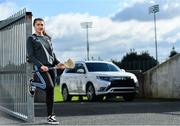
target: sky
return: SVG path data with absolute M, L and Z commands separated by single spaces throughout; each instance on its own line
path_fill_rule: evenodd
M 0 0 L 0 20 L 3 20 L 21 9 L 25 8 L 29 11 L 33 13 L 33 18 L 40 17 L 45 19 L 45 25 L 46 30 L 52 37 L 54 51 L 60 61 L 64 61 L 70 58 L 77 60 L 86 60 L 86 33 L 85 29 L 82 29 L 80 25 L 81 22 L 89 21 L 93 22 L 92 28 L 89 29 L 90 56 L 97 60 L 99 56 L 103 60 L 109 61 L 112 59 L 120 61 L 125 54 L 129 52 L 133 48 L 139 53 L 146 51 L 148 51 L 151 56 L 155 57 L 154 28 L 153 15 L 148 13 L 148 8 L 153 5 L 158 4 L 160 8 L 160 12 L 156 13 L 157 23 L 157 30 L 158 52 L 158 58 L 160 62 L 167 60 L 171 50 L 174 44 L 176 52 L 180 52 L 180 5 L 180 0 L 50 0 Z

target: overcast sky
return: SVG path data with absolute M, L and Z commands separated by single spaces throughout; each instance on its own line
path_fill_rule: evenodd
M 49 1 L 41 0 L 0 0 L 0 20 L 2 20 L 14 13 L 25 7 L 33 13 L 33 18 L 40 17 L 45 18 L 46 28 L 47 32 L 51 35 L 53 39 L 52 38 L 55 53 L 60 60 L 63 61 L 69 58 L 72 58 L 76 60 L 84 60 L 86 57 L 86 34 L 85 30 L 81 28 L 80 23 L 86 21 L 93 21 L 93 27 L 89 30 L 90 52 L 90 56 L 96 58 L 101 56 L 101 59 L 110 61 L 111 59 L 115 59 L 120 61 L 123 56 L 133 48 L 139 53 L 143 51 L 148 51 L 151 55 L 155 57 L 154 30 L 153 15 L 149 15 L 148 11 L 148 7 L 158 3 L 160 7 L 160 12 L 156 14 L 157 18 L 157 28 L 158 48 L 159 60 L 163 61 L 167 59 L 174 44 L 176 51 L 180 52 L 180 5 L 180 0 L 53 0 Z

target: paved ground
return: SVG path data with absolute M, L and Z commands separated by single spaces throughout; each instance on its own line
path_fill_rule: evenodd
M 56 103 L 55 105 L 55 109 L 57 118 L 61 123 L 63 125 L 146 125 L 144 124 L 151 125 L 155 125 L 153 124 L 162 125 L 179 125 L 180 123 L 180 101 L 176 100 L 177 101 L 161 100 L 137 100 L 133 102 L 97 102 L 93 103 L 85 102 L 61 103 Z M 36 116 L 35 123 L 24 123 L 23 121 L 17 120 L 11 117 L 7 116 L 0 118 L 1 120 L 3 119 L 4 120 L 0 122 L 1 125 L 7 124 L 8 125 L 14 124 L 12 125 L 46 125 L 46 108 L 45 104 L 36 104 L 35 107 L 35 114 Z
M 4 113 L 0 111 L 0 126 L 9 125 L 18 125 L 22 123 L 24 123 L 24 122 L 18 119 Z

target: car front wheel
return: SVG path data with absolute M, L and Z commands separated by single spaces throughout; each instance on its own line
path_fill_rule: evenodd
M 91 84 L 87 86 L 87 90 L 86 93 L 88 101 L 95 101 L 95 96 L 96 98 L 95 91 L 95 90 L 92 84 Z
M 62 93 L 63 101 L 67 102 L 70 101 L 71 101 L 72 96 L 70 96 L 68 90 L 67 86 L 63 86 L 62 89 Z

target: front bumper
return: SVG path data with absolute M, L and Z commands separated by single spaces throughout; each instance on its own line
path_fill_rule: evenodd
M 98 95 L 109 94 L 124 94 L 135 93 L 135 94 L 139 93 L 138 88 L 138 84 L 134 82 L 134 80 L 130 78 L 123 78 L 125 79 L 121 79 L 111 80 L 108 86 L 106 87 L 101 88 L 103 87 L 101 87 L 96 94 Z
M 113 94 L 120 94 L 118 95 L 123 94 L 127 94 L 131 93 L 138 94 L 139 93 L 138 88 L 134 87 L 113 87 L 115 88 L 111 88 L 107 91 L 105 91 L 97 92 L 97 95 Z

